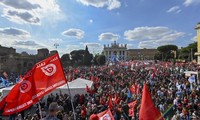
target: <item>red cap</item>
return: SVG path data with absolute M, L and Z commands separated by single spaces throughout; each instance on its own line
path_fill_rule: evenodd
M 90 120 L 99 120 L 99 118 L 96 114 L 92 114 L 89 119 Z

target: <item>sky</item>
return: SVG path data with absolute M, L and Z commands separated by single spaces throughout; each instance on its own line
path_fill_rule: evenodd
M 169 44 L 174 44 L 179 47 L 183 47 L 196 41 L 196 32 L 194 28 L 200 20 L 200 0 L 0 0 L 0 45 L 8 47 L 12 47 L 16 48 L 17 52 L 27 51 L 30 54 L 36 54 L 38 48 L 47 48 L 50 50 L 57 50 L 61 54 L 69 53 L 73 50 L 82 49 L 87 45 L 91 53 L 95 54 L 102 52 L 104 44 L 110 44 L 116 41 L 121 44 L 127 44 L 128 49 L 149 48 L 156 48 L 159 46 Z

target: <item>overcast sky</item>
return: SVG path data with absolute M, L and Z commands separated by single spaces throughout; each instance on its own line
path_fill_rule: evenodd
M 37 48 L 47 48 L 51 50 L 55 49 L 54 43 L 60 44 L 57 49 L 61 54 L 70 52 L 75 49 L 84 49 L 87 44 L 91 53 L 101 52 L 104 44 L 109 44 L 115 40 L 119 43 L 128 44 L 128 48 L 155 48 L 158 46 L 168 44 L 175 44 L 180 47 L 185 46 L 195 41 L 196 32 L 194 28 L 199 21 L 200 23 L 200 0 L 0 0 L 0 44 L 4 46 L 12 47 L 16 48 L 18 52 L 26 51 L 29 53 L 36 53 Z

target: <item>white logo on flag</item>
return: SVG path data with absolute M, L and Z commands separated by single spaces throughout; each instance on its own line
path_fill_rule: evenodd
M 24 80 L 23 80 L 20 86 L 20 91 L 21 93 L 25 93 L 29 91 L 30 90 L 32 85 L 31 85 L 30 81 Z
M 51 76 L 56 72 L 56 66 L 53 64 L 49 64 L 41 68 L 42 72 L 46 74 L 44 75 Z
M 101 120 L 111 120 L 111 116 L 110 118 L 109 114 L 106 114 L 99 119 Z

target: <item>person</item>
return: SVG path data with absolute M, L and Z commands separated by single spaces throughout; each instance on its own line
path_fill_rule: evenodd
M 43 119 L 44 120 L 60 120 L 57 118 L 58 104 L 56 102 L 52 102 L 49 106 L 49 115 L 46 115 L 48 116 Z
M 22 115 L 20 114 L 18 114 L 16 119 L 14 120 L 23 120 Z

